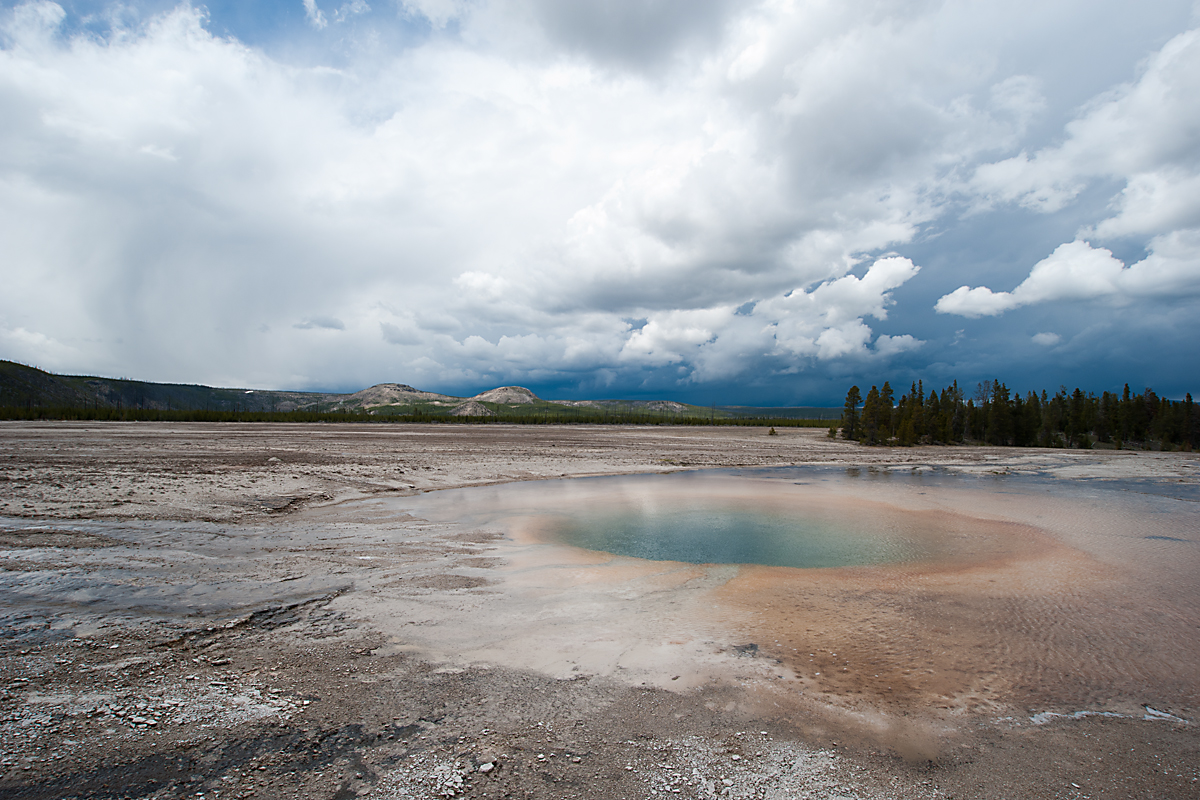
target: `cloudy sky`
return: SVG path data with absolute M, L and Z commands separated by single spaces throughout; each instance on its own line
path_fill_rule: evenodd
M 523 384 L 548 397 L 667 397 L 700 403 L 837 404 L 850 384 L 1003 380 L 1016 389 L 1152 387 L 1169 397 L 1200 389 L 1200 4 L 1179 0 L 1014 0 L 1004 3 L 922 0 L 263 0 L 174 5 L 170 0 L 19 2 L 0 0 L 0 356 L 60 372 L 264 388 L 356 389 L 387 380 L 463 395 L 502 384 Z

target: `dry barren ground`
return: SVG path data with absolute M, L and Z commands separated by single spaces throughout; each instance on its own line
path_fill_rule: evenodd
M 474 625 L 501 624 L 503 558 L 494 534 L 382 512 L 377 501 L 440 489 L 556 477 L 735 466 L 945 464 L 965 472 L 1038 471 L 1063 478 L 1102 477 L 1196 484 L 1197 461 L 1189 454 L 945 448 L 869 449 L 826 439 L 822 430 L 792 430 L 604 427 L 69 424 L 0 424 L 0 798 L 120 797 L 391 798 L 425 797 L 1102 798 L 1200 798 L 1200 743 L 1191 708 L 1032 716 L 1011 697 L 990 698 L 987 710 L 929 716 L 921 705 L 890 710 L 891 725 L 881 736 L 779 702 L 767 630 L 747 629 L 727 677 L 671 690 L 610 674 L 565 675 L 492 663 L 428 657 L 413 643 L 457 635 L 429 614 L 386 620 L 361 612 L 389 592 L 404 602 L 394 608 L 456 609 Z M 1200 619 L 1184 615 L 1176 627 L 1185 646 L 1200 640 Z M 806 625 L 837 627 L 838 608 L 832 604 Z M 862 688 L 843 678 L 830 690 L 849 698 Z

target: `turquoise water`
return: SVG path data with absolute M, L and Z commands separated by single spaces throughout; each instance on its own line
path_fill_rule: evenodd
M 519 540 L 551 542 L 639 559 L 707 564 L 744 564 L 804 568 L 824 568 L 884 564 L 937 558 L 955 533 L 954 523 L 945 518 L 906 510 L 844 491 L 847 485 L 868 487 L 860 471 L 786 469 L 721 471 L 717 470 L 669 474 L 608 476 L 565 480 L 536 481 L 437 492 L 405 500 L 420 517 L 502 530 Z
M 1007 516 L 1002 498 L 1012 498 L 1012 510 L 1038 524 L 1043 514 L 1053 515 L 1052 499 L 1122 510 L 1131 531 L 1135 522 L 1154 521 L 1154 527 L 1137 537 L 1171 551 L 1168 559 L 1195 559 L 1194 506 L 1200 497 L 1197 484 L 1159 481 L 1060 479 L 1044 475 L 960 474 L 927 467 L 902 469 L 801 466 L 613 476 L 524 482 L 440 491 L 398 501 L 419 517 L 502 532 L 518 540 L 561 543 L 585 549 L 650 560 L 821 568 L 906 562 L 967 561 L 1018 554 L 1023 541 L 990 522 L 985 534 L 969 510 L 977 497 L 989 498 L 995 507 L 985 517 Z M 1068 524 L 1060 531 L 1075 545 L 1096 549 L 1113 538 L 1073 535 L 1074 527 Z M 1184 533 L 1165 523 L 1181 519 L 1193 521 Z M 929 510 L 947 504 L 957 512 Z
M 819 513 L 768 513 L 746 509 L 734 504 L 715 504 L 706 508 L 682 508 L 669 505 L 650 508 L 620 508 L 609 511 L 573 514 L 559 518 L 548 527 L 555 539 L 573 546 L 643 559 L 703 563 L 752 564 L 806 568 L 825 568 L 887 563 L 912 559 L 921 553 L 916 545 L 894 531 L 866 530 L 854 520 L 836 519 Z

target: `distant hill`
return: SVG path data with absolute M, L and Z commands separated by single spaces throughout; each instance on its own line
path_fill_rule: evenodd
M 0 361 L 0 406 L 18 407 L 126 408 L 231 411 L 290 411 L 314 407 L 326 398 L 339 396 L 314 393 L 262 391 L 183 384 L 167 384 L 89 376 L 62 376 L 9 361 Z
M 354 393 L 301 392 L 212 387 L 189 384 L 168 384 L 87 376 L 58 375 L 10 361 L 0 361 L 0 407 L 23 408 L 134 409 L 229 412 L 276 412 L 353 413 L 386 416 L 430 416 L 594 418 L 598 415 L 733 419 L 758 417 L 800 418 L 800 412 L 812 412 L 808 419 L 834 419 L 841 409 L 778 409 L 743 407 L 704 407 L 663 400 L 602 400 L 550 401 L 539 398 L 529 389 L 517 386 L 498 387 L 467 398 L 420 390 L 406 384 L 382 383 Z

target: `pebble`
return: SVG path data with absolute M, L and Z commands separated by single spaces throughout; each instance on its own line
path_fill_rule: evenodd
M 494 763 L 490 762 L 479 765 L 479 772 L 486 774 L 492 771 L 495 767 Z

